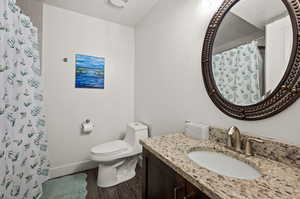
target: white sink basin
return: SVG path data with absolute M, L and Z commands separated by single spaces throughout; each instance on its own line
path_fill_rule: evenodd
M 199 151 L 189 152 L 188 157 L 200 166 L 207 169 L 215 172 L 219 174 L 224 176 L 242 179 L 253 179 L 257 178 L 261 176 L 261 174 L 258 170 L 243 162 L 220 152 Z

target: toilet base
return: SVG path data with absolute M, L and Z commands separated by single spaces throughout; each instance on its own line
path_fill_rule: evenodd
M 99 163 L 97 185 L 102 188 L 106 188 L 114 186 L 126 181 L 127 181 L 135 177 L 136 173 L 135 171 L 138 160 L 138 156 L 134 156 L 134 157 L 127 158 L 125 159 L 117 160 L 110 162 L 103 162 Z
M 111 184 L 99 184 L 98 182 L 97 186 L 103 188 L 107 188 L 112 187 L 127 181 L 135 177 L 136 173 L 134 172 L 130 174 L 123 178 L 119 178 L 118 180 Z

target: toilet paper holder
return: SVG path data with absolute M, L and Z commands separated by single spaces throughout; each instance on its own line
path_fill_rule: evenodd
M 87 134 L 87 133 L 91 133 L 92 132 L 94 128 L 94 124 L 92 123 L 90 119 L 86 119 L 81 125 L 81 129 L 82 133 Z

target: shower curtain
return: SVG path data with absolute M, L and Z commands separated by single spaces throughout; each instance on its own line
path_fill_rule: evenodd
M 29 17 L 22 15 L 14 0 L 0 0 L 0 199 L 32 199 L 39 198 L 42 193 L 42 183 L 47 180 L 49 164 L 47 158 L 47 144 L 45 128 L 45 120 L 42 109 L 43 96 L 41 82 L 41 75 L 39 55 L 39 48 L 37 38 L 37 30 L 32 24 Z
M 263 60 L 258 49 L 256 40 L 248 44 L 246 44 L 230 50 L 214 55 L 212 63 L 214 78 L 218 88 L 223 97 L 233 103 L 239 105 L 249 105 L 254 104 L 260 101 L 262 97 L 261 92 L 262 83 L 260 80 L 260 76 L 263 65 Z

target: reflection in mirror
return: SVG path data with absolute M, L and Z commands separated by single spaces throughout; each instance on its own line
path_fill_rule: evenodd
M 292 50 L 293 42 L 293 32 L 291 20 L 286 7 L 281 0 L 241 0 L 227 13 L 221 24 L 217 33 L 213 48 L 212 65 L 212 69 L 215 81 L 219 91 L 224 98 L 230 102 L 237 105 L 253 105 L 263 100 L 272 93 L 283 77 L 289 62 Z

